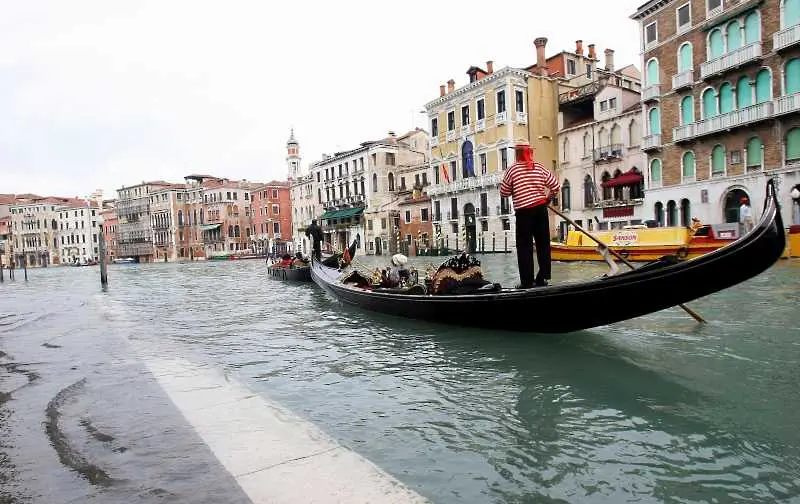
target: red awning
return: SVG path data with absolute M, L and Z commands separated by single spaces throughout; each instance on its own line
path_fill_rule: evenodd
M 601 187 L 611 187 L 623 185 L 630 185 L 637 184 L 643 181 L 643 174 L 631 171 L 625 173 L 601 183 Z

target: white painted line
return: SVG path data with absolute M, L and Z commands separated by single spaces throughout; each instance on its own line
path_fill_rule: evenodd
M 428 501 L 358 454 L 337 443 L 314 425 L 248 389 L 244 384 L 228 379 L 220 371 L 196 366 L 184 360 L 154 358 L 140 354 L 144 362 L 168 396 L 226 469 L 232 474 L 240 486 L 255 504 L 298 503 L 424 503 Z

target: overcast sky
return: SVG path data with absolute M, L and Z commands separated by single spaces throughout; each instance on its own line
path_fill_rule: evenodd
M 535 63 L 534 37 L 548 37 L 547 55 L 574 49 L 577 38 L 595 45 L 602 62 L 604 48 L 614 48 L 617 68 L 632 62 L 640 68 L 637 23 L 629 18 L 641 2 L 581 0 L 565 2 L 514 2 L 507 5 L 465 0 L 454 2 L 276 2 L 241 0 L 218 1 L 0 0 L 0 192 L 33 192 L 50 195 L 83 196 L 102 188 L 105 198 L 116 197 L 116 188 L 154 178 L 180 182 L 185 174 L 200 173 L 262 181 L 286 178 L 285 144 L 292 126 L 300 143 L 304 167 L 324 154 L 355 147 L 362 141 L 384 137 L 390 129 L 401 133 L 416 126 L 427 128 L 423 105 L 438 96 L 439 86 L 452 77 L 459 87 L 467 82 L 466 68 L 493 60 L 495 69 Z

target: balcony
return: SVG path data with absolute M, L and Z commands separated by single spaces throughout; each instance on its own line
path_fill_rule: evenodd
M 472 132 L 472 125 L 470 124 L 466 124 L 461 127 L 461 136 L 464 137 L 468 135 Z
M 481 208 L 476 208 L 475 210 L 475 214 L 476 218 L 482 219 L 486 219 L 488 218 L 490 214 L 489 209 L 488 207 L 483 207 Z
M 614 144 L 602 147 L 593 150 L 594 162 L 612 161 L 621 159 L 623 146 L 622 144 Z
M 641 96 L 642 102 L 647 102 L 659 99 L 661 95 L 660 88 L 660 84 L 653 84 L 643 89 Z
M 511 214 L 511 207 L 505 207 L 501 205 L 497 205 L 496 208 L 497 215 L 502 216 L 507 216 Z
M 486 126 L 486 124 L 485 126 L 486 120 L 484 119 L 480 119 L 476 121 L 475 131 L 477 132 L 485 130 Z
M 521 124 L 526 124 L 527 122 L 527 113 L 518 111 L 516 113 L 517 118 L 517 122 Z
M 433 135 L 435 136 L 431 136 L 429 142 L 431 147 L 435 147 L 439 145 L 439 142 L 438 135 Z
M 642 150 L 651 150 L 661 148 L 662 142 L 662 134 L 651 134 L 643 137 L 642 146 Z
M 800 112 L 800 93 L 796 93 L 789 95 L 780 97 L 774 100 L 774 115 L 776 116 L 796 112 Z
M 455 193 L 493 186 L 499 185 L 502 180 L 502 172 L 494 172 L 496 173 L 487 174 L 475 177 L 470 177 L 463 179 L 457 180 L 448 184 L 435 184 L 430 186 L 427 192 L 430 197 L 438 194 Z
M 456 130 L 450 130 L 446 132 L 446 140 L 447 142 L 451 142 L 456 140 Z
M 644 205 L 644 198 L 631 198 L 629 199 L 610 199 L 598 201 L 594 202 L 591 206 L 598 209 L 609 208 L 622 207 Z
M 778 51 L 791 47 L 800 43 L 800 24 L 798 24 L 778 32 L 773 35 L 773 51 L 777 52 Z
M 714 134 L 732 129 L 756 122 L 768 119 L 773 116 L 773 102 L 765 102 L 738 110 L 698 121 L 693 123 L 677 127 L 673 129 L 673 141 L 677 142 Z
M 432 222 L 439 222 L 442 220 L 442 216 L 441 212 L 437 212 L 433 214 Z
M 447 212 L 447 220 L 451 220 L 450 221 L 454 220 L 458 220 L 458 211 L 452 211 L 452 210 Z
M 700 70 L 702 79 L 707 79 L 723 73 L 731 69 L 736 68 L 761 58 L 762 54 L 762 49 L 761 42 L 757 41 L 729 52 L 713 60 L 701 64 Z
M 507 113 L 505 110 L 504 112 L 500 112 L 495 115 L 495 124 L 498 125 L 505 123 L 507 120 Z
M 672 89 L 677 90 L 688 87 L 692 86 L 694 82 L 693 70 L 688 70 L 677 74 L 672 76 Z

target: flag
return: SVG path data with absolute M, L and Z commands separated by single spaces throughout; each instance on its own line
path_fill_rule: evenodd
M 449 175 L 447 169 L 446 163 L 443 163 L 441 166 L 445 183 L 450 183 Z

